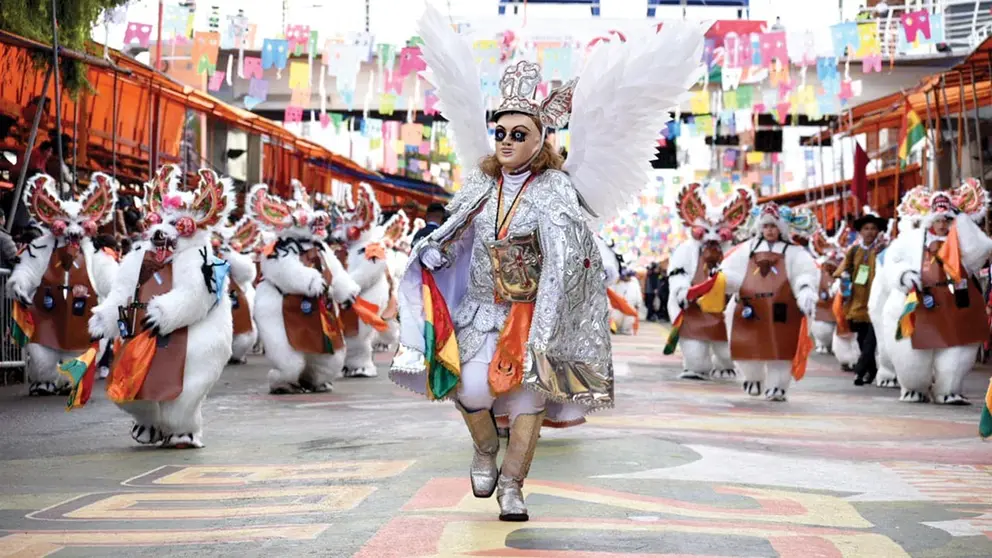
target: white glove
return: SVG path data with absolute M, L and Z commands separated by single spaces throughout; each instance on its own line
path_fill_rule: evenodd
M 811 316 L 815 311 L 818 300 L 816 293 L 812 288 L 805 288 L 800 290 L 797 302 L 801 311 L 808 316 Z
M 904 291 L 908 293 L 915 288 L 917 290 L 922 290 L 921 280 L 919 272 L 912 270 L 903 272 L 900 278 L 900 285 Z
M 684 310 L 688 306 L 687 297 L 687 289 L 678 289 L 674 294 L 675 300 L 679 308 Z
M 422 265 L 429 270 L 432 271 L 444 266 L 447 264 L 447 260 L 437 247 L 433 246 L 426 246 L 421 252 L 419 257 Z

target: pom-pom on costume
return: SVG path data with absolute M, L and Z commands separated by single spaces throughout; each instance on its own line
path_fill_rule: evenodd
M 712 207 L 705 201 L 702 186 L 696 182 L 683 187 L 677 198 L 678 213 L 690 236 L 673 251 L 669 264 L 669 316 L 675 316 L 671 333 L 665 347 L 665 353 L 672 353 L 677 342 L 681 350 L 684 370 L 679 378 L 692 379 L 731 379 L 736 377 L 729 346 L 724 314 L 726 307 L 726 277 L 721 268 L 721 263 L 737 229 L 748 221 L 754 202 L 753 193 L 741 187 L 720 206 Z
M 205 397 L 220 376 L 231 355 L 232 328 L 230 299 L 227 295 L 229 265 L 215 256 L 211 244 L 211 229 L 225 220 L 235 201 L 230 179 L 221 180 L 213 170 L 200 169 L 198 185 L 186 190 L 179 185 L 180 169 L 172 165 L 163 166 L 146 186 L 148 242 L 140 243 L 122 261 L 110 296 L 94 309 L 89 325 L 91 336 L 109 338 L 122 337 L 125 343 L 116 358 L 107 385 L 108 397 L 136 419 L 130 435 L 139 443 L 162 443 L 162 447 L 203 447 L 201 407 Z
M 348 273 L 361 289 L 355 305 L 341 312 L 347 351 L 343 372 L 345 377 L 377 377 L 377 372 L 373 359 L 373 343 L 378 334 L 388 332 L 388 325 L 381 318 L 388 308 L 392 288 L 387 267 L 387 251 L 383 237 L 384 229 L 376 226 L 382 212 L 370 185 L 361 182 L 357 187 L 356 200 L 353 205 L 347 200 L 350 209 L 345 226 L 347 245 L 345 265 Z
M 253 256 L 255 247 L 260 241 L 260 230 L 257 224 L 246 215 L 231 226 L 218 226 L 213 229 L 213 245 L 217 255 L 229 263 L 231 276 L 228 292 L 232 307 L 233 337 L 231 363 L 244 364 L 249 353 L 257 341 L 257 333 L 254 321 L 254 301 L 257 270 Z
M 801 379 L 805 372 L 806 361 L 813 342 L 808 337 L 807 316 L 813 315 L 818 297 L 819 276 L 815 261 L 808 250 L 788 242 L 793 214 L 789 208 L 768 203 L 752 210 L 755 217 L 752 239 L 739 246 L 725 258 L 722 266 L 727 278 L 727 291 L 736 294 L 734 305 L 728 305 L 727 317 L 730 322 L 731 355 L 743 377 L 743 389 L 752 396 L 763 395 L 769 401 L 784 401 L 792 379 Z M 763 235 L 763 228 L 768 223 L 778 228 L 778 240 L 768 242 Z
M 580 79 L 552 92 L 539 104 L 532 99 L 541 80 L 540 67 L 521 61 L 507 68 L 501 80 L 502 102 L 493 117 L 520 113 L 538 120 L 541 147 L 544 129 L 570 125 L 572 148 L 562 172 L 550 169 L 535 174 L 530 163 L 498 176 L 481 172 L 482 158 L 492 155 L 478 73 L 471 50 L 436 10 L 429 6 L 419 26 L 423 53 L 444 114 L 456 136 L 458 155 L 467 168 L 463 186 L 447 208 L 450 218 L 418 245 L 400 284 L 401 347 L 391 366 L 391 380 L 432 399 L 455 399 L 476 447 L 469 477 L 476 497 L 490 497 L 495 490 L 502 520 L 521 521 L 529 517 L 522 493 L 542 424 L 562 426 L 583 422 L 586 413 L 613 405 L 613 373 L 603 261 L 582 207 L 606 221 L 628 205 L 648 181 L 646 165 L 658 130 L 667 118 L 667 112 L 695 80 L 701 54 L 702 31 L 688 26 L 668 25 L 646 40 L 598 45 Z M 501 467 L 497 467 L 498 439 L 492 414 L 510 416 L 509 442 Z
M 929 400 L 942 404 L 968 404 L 962 393 L 963 379 L 973 366 L 977 349 L 989 336 L 984 300 L 975 276 L 992 252 L 992 240 L 975 224 L 984 218 L 988 202 L 986 193 L 975 179 L 968 179 L 957 190 L 933 192 L 922 209 L 921 228 L 902 231 L 889 248 L 885 264 L 885 275 L 891 291 L 884 304 L 882 338 L 885 342 L 901 387 L 901 401 L 922 402 Z M 947 235 L 937 228 L 938 220 L 950 221 Z
M 331 214 L 313 209 L 310 197 L 300 183 L 293 180 L 294 197 L 290 200 L 284 200 L 269 193 L 267 185 L 260 184 L 253 187 L 246 198 L 246 214 L 262 228 L 275 233 L 278 239 L 264 249 L 261 262 L 262 277 L 255 294 L 255 321 L 267 358 L 273 366 L 268 373 L 270 392 L 274 394 L 331 391 L 333 378 L 341 372 L 345 357 L 344 329 L 339 316 L 339 304 L 353 302 L 359 291 L 358 285 L 350 278 L 337 258 L 324 241 L 329 230 L 334 228 Z
M 29 395 L 69 394 L 73 382 L 59 372 L 60 363 L 87 350 L 92 345 L 86 327 L 93 309 L 101 299 L 110 293 L 117 268 L 116 255 L 109 250 L 96 250 L 91 239 L 102 225 L 110 221 L 115 207 L 117 183 L 109 176 L 98 172 L 92 175 L 89 187 L 78 196 L 65 200 L 60 199 L 54 179 L 46 174 L 35 175 L 26 183 L 24 202 L 30 214 L 41 226 L 43 234 L 23 249 L 7 283 L 7 294 L 14 299 L 12 329 L 15 340 L 25 346 Z

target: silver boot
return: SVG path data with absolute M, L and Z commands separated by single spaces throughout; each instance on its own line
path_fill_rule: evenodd
M 497 484 L 497 499 L 500 506 L 500 520 L 518 522 L 527 521 L 529 517 L 522 491 L 524 481 L 528 474 L 545 415 L 544 411 L 536 414 L 518 415 L 511 425 L 508 445 Z
M 499 449 L 499 442 L 492 412 L 488 409 L 470 412 L 460 405 L 456 404 L 464 419 L 474 443 L 474 454 L 470 470 L 470 479 L 474 496 L 481 498 L 491 497 L 496 488 L 499 471 L 497 465 L 497 456 Z

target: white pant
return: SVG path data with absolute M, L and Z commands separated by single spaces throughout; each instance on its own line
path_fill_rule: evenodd
M 461 375 L 457 394 L 458 402 L 470 412 L 486 409 L 492 409 L 498 399 L 492 394 L 488 381 L 489 364 L 495 353 L 497 334 L 488 335 L 485 343 L 476 354 L 467 361 L 462 363 Z M 511 422 L 519 415 L 540 413 L 545 407 L 545 398 L 540 394 L 520 386 L 510 392 L 499 397 L 499 412 L 508 414 Z

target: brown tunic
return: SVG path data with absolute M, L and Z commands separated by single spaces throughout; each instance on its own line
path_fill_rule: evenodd
M 815 318 L 816 321 L 827 323 L 836 323 L 836 319 L 833 313 L 833 298 L 830 294 L 830 289 L 834 281 L 833 275 L 821 270 L 820 275 L 820 280 L 818 292 L 818 300 L 816 305 Z
M 684 311 L 683 322 L 679 334 L 681 338 L 715 342 L 726 342 L 728 337 L 723 313 L 705 313 L 696 303 L 690 303 Z M 710 266 L 701 260 L 697 266 L 691 285 L 697 285 L 706 281 L 709 277 Z
M 35 331 L 31 341 L 52 349 L 64 351 L 84 351 L 90 344 L 88 324 L 92 309 L 97 303 L 97 295 L 90 282 L 84 255 L 81 249 L 71 249 L 65 245 L 54 250 L 40 284 L 35 293 L 31 310 L 35 325 Z
M 792 293 L 786 269 L 784 253 L 766 251 L 753 253 L 748 263 L 745 277 L 739 293 L 739 301 L 735 309 L 731 337 L 731 357 L 736 360 L 792 360 L 797 351 L 802 320 L 803 316 Z M 743 310 L 749 306 L 754 310 L 751 318 L 743 318 Z
M 941 264 L 935 257 L 943 242 L 933 242 L 928 251 L 924 251 L 921 269 L 921 281 L 924 293 L 932 296 L 934 300 L 934 307 L 930 309 L 924 307 L 921 300 L 916 313 L 915 328 L 911 340 L 914 349 L 939 349 L 983 343 L 988 337 L 988 324 L 983 297 L 974 279 L 969 277 L 967 281 L 967 288 L 956 288 L 954 293 L 948 289 L 950 282 Z
M 332 319 L 331 328 L 331 349 L 335 352 L 344 348 L 344 339 L 335 304 L 327 297 L 316 298 L 297 294 L 285 294 L 283 298 L 283 315 L 286 333 L 291 346 L 298 351 L 309 354 L 326 354 L 319 304 L 326 304 Z M 332 282 L 332 275 L 329 269 L 324 265 L 319 248 L 314 247 L 300 255 L 301 262 L 307 267 L 315 269 L 321 272 L 327 285 Z
M 252 317 L 247 299 L 244 293 L 235 281 L 229 279 L 229 294 L 231 299 L 232 305 L 233 334 L 235 335 L 252 332 L 253 328 Z
M 167 401 L 175 399 L 182 393 L 188 338 L 188 327 L 182 327 L 167 335 L 158 337 L 156 351 L 144 382 L 135 399 L 139 401 Z M 173 281 L 173 269 L 171 263 L 161 264 L 155 260 L 153 252 L 146 252 L 139 275 L 137 301 L 140 305 L 135 309 L 133 324 L 128 324 L 133 334 L 139 333 L 142 321 L 146 314 L 145 307 L 153 297 L 172 291 Z M 125 351 L 130 339 L 124 345 Z M 114 357 L 119 357 L 123 350 Z

